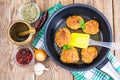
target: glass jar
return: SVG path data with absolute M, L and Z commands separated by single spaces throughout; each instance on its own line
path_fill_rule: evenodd
M 18 66 L 22 67 L 26 68 L 24 67 L 29 67 L 33 65 L 35 63 L 34 52 L 31 47 L 19 47 L 14 51 L 13 56 L 15 62 Z

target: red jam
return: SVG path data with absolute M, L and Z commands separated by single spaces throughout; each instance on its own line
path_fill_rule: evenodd
M 26 65 L 30 63 L 33 57 L 31 50 L 28 49 L 30 48 L 21 48 L 21 50 L 20 48 L 16 54 L 16 60 L 19 64 L 24 65 Z

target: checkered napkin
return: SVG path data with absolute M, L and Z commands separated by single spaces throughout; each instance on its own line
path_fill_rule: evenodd
M 112 78 L 103 72 L 96 68 L 94 68 L 89 70 L 83 71 L 71 71 L 71 72 L 74 76 L 76 80 L 112 80 Z M 46 26 L 47 23 L 49 19 L 47 19 L 46 23 L 44 24 L 42 28 L 38 33 L 33 42 L 32 45 L 33 46 L 38 49 L 40 48 L 45 50 L 43 36 Z M 111 52 L 110 54 L 109 52 L 108 57 L 109 61 L 110 61 L 114 68 L 117 72 L 120 72 L 120 64 Z M 49 14 L 48 18 L 53 14 L 58 10 L 63 7 L 63 6 L 59 3 L 57 4 L 52 7 L 48 9 L 48 14 Z
M 103 72 L 96 68 L 94 68 L 89 70 L 83 71 L 71 71 L 71 72 L 74 76 L 76 79 L 77 80 L 114 80 L 112 78 Z M 117 72 L 120 72 L 120 64 L 113 54 L 110 52 L 109 51 L 108 57 L 109 61 L 110 61 L 114 68 Z

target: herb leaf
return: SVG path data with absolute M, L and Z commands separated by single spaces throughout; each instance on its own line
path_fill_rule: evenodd
M 68 50 L 72 48 L 70 45 L 66 45 L 67 49 Z
M 65 50 L 67 50 L 66 46 L 65 44 L 62 48 Z
M 79 22 L 81 26 L 82 30 L 84 30 L 85 29 L 85 25 L 84 20 L 79 20 Z
M 65 50 L 70 50 L 72 47 L 69 45 L 64 45 L 62 48 Z

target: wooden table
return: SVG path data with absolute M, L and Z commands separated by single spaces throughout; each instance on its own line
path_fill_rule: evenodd
M 33 67 L 29 69 L 24 69 L 20 68 L 14 63 L 12 54 L 14 49 L 16 49 L 17 46 L 12 44 L 8 39 L 7 35 L 7 31 L 10 24 L 11 23 L 15 21 L 15 20 L 19 20 L 18 11 L 19 6 L 25 2 L 30 2 L 30 1 L 34 2 L 38 4 L 42 12 L 43 11 L 47 9 L 55 4 L 59 1 L 64 5 L 78 3 L 82 3 L 90 5 L 98 9 L 99 10 L 106 16 L 110 23 L 113 31 L 113 41 L 119 41 L 120 43 L 120 27 L 119 23 L 120 19 L 120 0 L 0 0 L 0 80 L 75 80 L 73 76 L 71 75 L 70 71 L 64 69 L 60 67 L 49 58 L 43 63 L 46 67 L 50 69 L 49 71 L 45 71 L 43 75 L 39 76 L 36 76 L 33 71 Z M 112 51 L 115 55 L 120 62 L 120 52 Z M 33 24 L 36 25 L 37 23 Z

